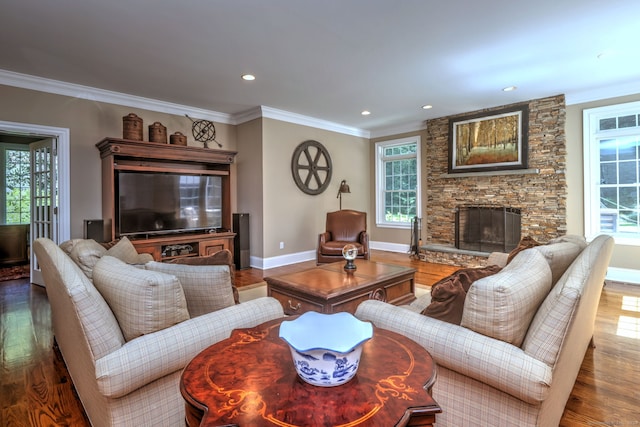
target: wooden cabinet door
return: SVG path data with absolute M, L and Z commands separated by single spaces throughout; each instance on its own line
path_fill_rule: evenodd
M 227 249 L 233 252 L 232 244 L 232 240 L 229 238 L 220 238 L 216 239 L 213 239 L 200 242 L 200 256 L 209 256 L 214 254 L 224 249 Z

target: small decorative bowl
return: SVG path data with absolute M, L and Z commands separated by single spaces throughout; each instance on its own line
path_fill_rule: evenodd
M 358 368 L 363 344 L 373 337 L 373 328 L 371 323 L 360 321 L 351 314 L 344 312 L 328 315 L 311 311 L 303 314 L 294 320 L 281 322 L 279 336 L 287 342 L 290 348 L 295 368 L 301 379 L 310 384 L 317 386 L 330 387 L 344 384 L 354 377 Z

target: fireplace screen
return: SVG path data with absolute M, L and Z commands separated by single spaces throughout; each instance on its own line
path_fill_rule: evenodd
M 505 207 L 472 205 L 456 207 L 455 223 L 455 245 L 458 249 L 482 252 L 509 252 L 517 246 L 521 237 L 521 214 L 520 209 Z

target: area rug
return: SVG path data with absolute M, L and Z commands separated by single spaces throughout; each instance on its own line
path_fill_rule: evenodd
M 250 285 L 244 286 L 238 288 L 240 302 L 244 302 L 255 299 L 260 297 L 267 296 L 267 283 L 263 281 L 258 283 Z
M 22 266 L 17 266 L 2 268 L 0 268 L 0 281 L 4 281 L 21 279 L 30 277 L 30 265 L 20 265 Z

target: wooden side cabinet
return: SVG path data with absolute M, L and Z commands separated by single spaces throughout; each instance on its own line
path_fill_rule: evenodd
M 228 232 L 222 233 L 193 234 L 179 235 L 171 235 L 145 239 L 131 240 L 138 253 L 150 253 L 156 261 L 169 261 L 178 258 L 201 256 L 210 256 L 223 249 L 227 249 L 233 252 L 233 241 L 236 233 Z
M 210 175 L 221 177 L 222 185 L 222 218 L 221 230 L 232 231 L 231 194 L 231 166 L 237 153 L 233 151 L 219 150 L 204 148 L 110 138 L 106 138 L 96 144 L 99 151 L 102 163 L 102 218 L 105 226 L 104 235 L 105 241 L 113 240 L 120 237 L 117 221 L 117 175 L 121 172 L 139 172 L 163 174 L 168 173 Z
M 28 248 L 29 240 L 29 224 L 17 224 L 13 225 L 0 225 L 0 265 L 14 265 L 28 262 L 29 258 L 29 252 Z
M 102 166 L 102 210 L 104 225 L 104 240 L 109 241 L 121 237 L 118 221 L 118 188 L 117 183 L 121 173 L 173 174 L 214 176 L 220 178 L 220 186 L 221 226 L 210 230 L 189 231 L 185 228 L 183 232 L 162 234 L 143 233 L 128 236 L 139 253 L 150 253 L 156 261 L 169 261 L 176 258 L 211 255 L 223 249 L 233 251 L 235 233 L 232 232 L 231 195 L 231 165 L 235 158 L 236 152 L 223 150 L 111 138 L 106 138 L 96 144 L 101 156 Z

